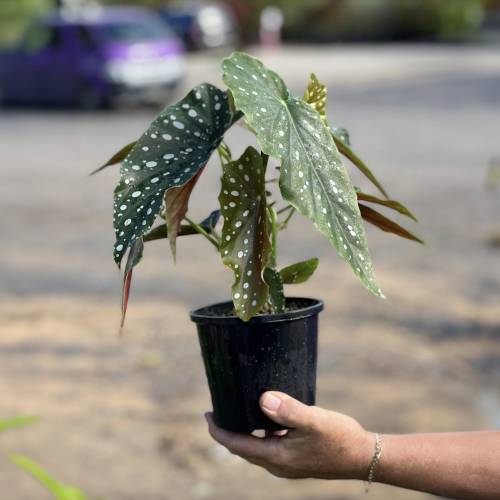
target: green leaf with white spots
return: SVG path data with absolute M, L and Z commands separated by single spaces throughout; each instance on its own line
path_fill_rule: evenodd
M 287 284 L 298 284 L 306 282 L 314 273 L 318 266 L 319 262 L 319 258 L 313 258 L 308 260 L 299 262 L 281 269 L 280 273 L 284 283 Z
M 268 301 L 271 307 L 272 312 L 277 313 L 284 312 L 286 300 L 284 294 L 284 287 L 283 289 L 284 282 L 280 272 L 267 266 L 264 270 L 263 277 L 265 282 L 269 288 L 269 294 Z
M 129 144 L 128 144 L 122 148 L 116 153 L 104 164 L 89 174 L 93 175 L 101 171 L 107 167 L 113 165 L 120 163 L 124 160 L 136 144 L 137 141 L 135 141 Z
M 331 127 L 331 131 L 333 136 L 334 141 L 339 151 L 351 161 L 380 191 L 384 196 L 388 197 L 386 192 L 378 180 L 368 167 L 354 152 L 350 146 L 350 139 L 349 132 L 344 128 Z M 310 76 L 308 87 L 304 93 L 303 100 L 313 107 L 321 117 L 325 125 L 328 126 L 326 109 L 327 95 L 327 87 L 318 80 L 313 72 Z
M 256 132 L 259 143 L 265 153 L 281 161 L 280 176 L 280 187 L 283 197 L 302 214 L 310 219 L 318 230 L 325 235 L 369 290 L 377 296 L 383 296 L 374 276 L 363 224 L 357 202 L 356 195 L 330 131 L 316 110 L 301 99 L 291 95 L 281 78 L 274 72 L 265 68 L 260 61 L 242 53 L 235 53 L 223 61 L 223 78 L 233 94 L 237 108 L 245 113 L 246 119 Z
M 207 162 L 213 152 L 219 145 L 224 134 L 232 122 L 232 115 L 228 103 L 228 94 L 209 84 L 203 84 L 196 87 L 184 98 L 176 104 L 166 107 L 154 121 L 138 141 L 126 158 L 120 169 L 121 179 L 115 190 L 114 223 L 116 238 L 114 253 L 115 262 L 119 265 L 127 248 L 137 239 L 148 232 L 161 209 L 165 192 L 184 185 L 192 179 Z
M 265 170 L 260 153 L 250 146 L 238 160 L 223 165 L 223 171 L 219 200 L 224 221 L 220 251 L 223 263 L 234 271 L 235 279 L 232 288 L 232 297 L 236 313 L 242 320 L 247 321 L 258 313 L 265 306 L 268 295 L 268 287 L 261 276 L 269 258 L 271 247 L 269 239 L 267 223 L 265 187 Z

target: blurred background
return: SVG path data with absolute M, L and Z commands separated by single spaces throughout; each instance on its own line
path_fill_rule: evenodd
M 318 404 L 352 415 L 368 429 L 386 433 L 500 428 L 500 146 L 500 1 L 474 0 L 260 0 L 216 2 L 0 0 L 0 419 L 21 415 L 41 416 L 38 424 L 0 434 L 0 497 L 4 500 L 46 500 L 52 496 L 7 460 L 11 452 L 25 453 L 60 480 L 80 487 L 89 497 L 111 500 L 264 499 L 364 499 L 364 490 L 359 483 L 279 480 L 231 455 L 209 440 L 202 415 L 211 405 L 194 328 L 187 317 L 189 309 L 227 298 L 232 276 L 206 242 L 180 237 L 175 267 L 165 241 L 147 244 L 144 260 L 135 272 L 125 336 L 118 338 L 121 278 L 112 261 L 112 191 L 118 177 L 118 166 L 90 179 L 87 175 L 122 146 L 136 139 L 165 104 L 179 99 L 195 84 L 206 80 L 221 86 L 219 60 L 236 48 L 249 51 L 283 76 L 289 87 L 301 96 L 312 70 L 329 86 L 329 118 L 332 125 L 348 127 L 353 144 L 393 197 L 409 205 L 421 222 L 409 228 L 428 242 L 424 248 L 368 227 L 368 235 L 378 278 L 388 298 L 381 302 L 368 294 L 325 240 L 298 216 L 280 240 L 282 265 L 317 255 L 322 261 L 314 279 L 287 293 L 323 298 L 327 305 L 321 317 L 318 387 Z M 192 195 L 190 213 L 200 219 L 216 208 L 220 171 L 213 160 Z M 370 498 L 425 499 L 426 495 L 374 485 Z M 236 156 L 251 137 L 242 127 L 233 127 L 227 139 Z M 351 170 L 354 183 L 369 189 L 364 180 Z

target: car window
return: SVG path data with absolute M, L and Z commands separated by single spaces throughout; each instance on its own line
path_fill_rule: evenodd
M 59 27 L 47 26 L 40 24 L 33 24 L 27 30 L 23 39 L 21 46 L 24 51 L 30 53 L 35 53 L 47 49 L 55 49 L 60 47 L 62 43 L 62 34 Z
M 159 40 L 171 37 L 172 33 L 164 22 L 153 20 L 149 21 L 111 23 L 101 24 L 98 28 L 99 33 L 105 41 L 112 43 L 129 43 Z

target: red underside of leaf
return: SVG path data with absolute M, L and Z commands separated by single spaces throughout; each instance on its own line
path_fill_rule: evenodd
M 172 188 L 167 191 L 165 195 L 165 203 L 166 209 L 165 214 L 170 246 L 174 260 L 176 257 L 176 240 L 181 223 L 187 213 L 189 200 L 191 193 L 204 169 L 203 166 L 195 176 L 190 179 L 187 183 L 182 186 L 176 188 Z
M 122 301 L 122 314 L 120 328 L 122 329 L 124 325 L 128 304 L 132 277 L 133 269 L 130 269 L 125 275 L 123 284 Z
M 365 220 L 376 226 L 383 231 L 388 232 L 419 243 L 424 244 L 424 241 L 417 237 L 396 223 L 387 218 L 378 212 L 367 206 L 359 203 L 360 212 L 364 220 Z

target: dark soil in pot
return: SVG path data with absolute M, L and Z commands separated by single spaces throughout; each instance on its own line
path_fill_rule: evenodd
M 200 344 L 213 404 L 215 422 L 224 429 L 240 432 L 251 432 L 258 429 L 278 430 L 283 428 L 269 419 L 261 411 L 258 403 L 260 395 L 267 390 L 281 391 L 309 405 L 315 404 L 317 353 L 318 315 L 323 308 L 323 302 L 314 299 L 300 298 L 288 298 L 287 311 L 280 314 L 258 315 L 246 323 L 232 314 L 233 303 L 227 302 L 213 305 L 191 312 L 191 318 L 197 325 Z

